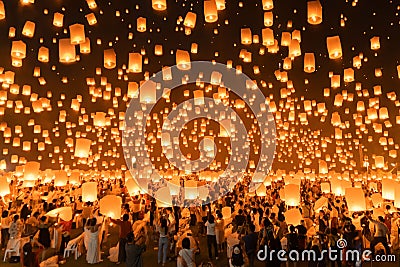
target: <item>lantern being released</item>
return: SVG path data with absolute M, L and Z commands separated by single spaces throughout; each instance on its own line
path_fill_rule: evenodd
M 285 196 L 285 203 L 289 206 L 298 206 L 300 203 L 300 186 L 296 184 L 289 184 L 284 187 Z
M 0 196 L 3 197 L 9 194 L 10 194 L 10 185 L 8 181 L 7 182 L 7 177 L 3 176 L 1 177 L 0 178 Z
M 97 183 L 95 182 L 87 182 L 83 184 L 82 185 L 82 201 L 85 202 L 93 202 L 97 200 Z
M 340 38 L 339 36 L 335 36 L 331 37 L 327 37 L 327 47 L 330 60 L 331 59 L 338 59 L 342 57 L 342 50 Z
M 100 213 L 104 215 L 113 219 L 120 219 L 121 217 L 121 211 L 122 201 L 121 197 L 113 195 L 108 195 L 103 197 L 100 201 Z
M 346 198 L 349 211 L 355 212 L 360 211 L 365 211 L 366 209 L 366 203 L 364 193 L 362 189 L 360 188 L 346 188 L 345 191 L 345 198 Z

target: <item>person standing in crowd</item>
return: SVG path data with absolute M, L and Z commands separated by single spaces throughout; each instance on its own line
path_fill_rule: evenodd
M 38 267 L 40 266 L 39 261 L 39 255 L 41 254 L 43 247 L 38 243 L 34 241 L 33 242 L 29 242 L 24 244 L 22 248 L 22 250 L 20 254 L 20 259 L 21 267 Z M 39 249 L 35 251 L 33 251 L 33 246 L 36 245 L 40 248 Z
M 375 233 L 373 239 L 370 244 L 370 247 L 373 253 L 375 253 L 375 246 L 380 243 L 384 246 L 386 254 L 390 254 L 390 250 L 387 239 L 388 233 L 389 235 L 388 229 L 385 223 L 385 219 L 381 216 L 378 216 L 378 220 L 374 220 L 370 214 L 368 218 L 374 225 L 375 227 Z
M 256 232 L 255 234 L 255 226 L 254 224 L 250 224 L 249 227 L 249 233 L 243 237 L 243 240 L 246 254 L 248 258 L 249 262 L 249 267 L 253 267 L 257 252 L 258 236 Z
M 49 229 L 51 225 L 47 223 L 47 218 L 46 216 L 42 216 L 40 219 L 40 222 L 38 227 L 39 231 L 38 236 L 38 241 L 43 247 L 43 249 L 41 257 L 41 261 L 43 261 L 45 258 L 47 252 L 51 245 L 51 238 Z
M 89 264 L 95 264 L 101 262 L 100 241 L 99 232 L 100 232 L 99 228 L 102 224 L 97 224 L 97 222 L 96 218 L 92 218 L 88 227 L 89 233 L 88 247 L 87 252 L 86 259 Z
M 118 219 L 118 220 L 111 219 L 111 223 L 112 222 L 119 226 L 119 249 L 118 260 L 117 264 L 119 264 L 126 261 L 126 257 L 125 247 L 127 235 L 132 231 L 132 225 L 130 221 L 129 220 L 129 216 L 128 214 L 124 214 L 122 220 Z
M 60 251 L 60 255 L 62 256 L 64 255 L 64 251 L 67 245 L 71 238 L 72 223 L 72 219 L 68 221 L 60 220 L 59 224 L 61 228 L 62 237 L 61 240 Z
M 217 243 L 218 249 L 218 253 L 222 253 L 223 251 L 223 244 L 225 241 L 225 234 L 224 229 L 225 225 L 222 213 L 218 211 L 217 215 L 217 219 L 215 223 L 215 230 Z
M 7 246 L 8 241 L 10 236 L 9 231 L 10 226 L 12 221 L 10 217 L 9 216 L 9 212 L 8 210 L 4 210 L 2 213 L 1 219 L 0 224 L 1 222 L 1 245 L 2 249 L 5 249 Z
M 139 220 L 139 217 L 141 209 L 141 202 L 138 195 L 135 195 L 133 199 L 132 212 L 133 222 Z
M 195 261 L 195 255 L 193 249 L 191 249 L 190 239 L 187 237 L 182 240 L 182 248 L 179 252 L 178 254 L 177 267 L 194 267 L 196 266 Z
M 146 245 L 144 244 L 139 244 L 135 241 L 135 237 L 133 233 L 134 232 L 129 232 L 126 237 L 125 251 L 126 255 L 126 266 L 129 267 L 143 267 L 143 259 L 142 254 L 146 249 Z
M 212 259 L 212 247 L 214 247 L 214 251 L 216 259 L 218 260 L 218 251 L 216 238 L 215 227 L 215 218 L 213 215 L 209 215 L 208 219 L 205 224 L 207 230 L 206 235 L 207 233 L 207 243 L 208 249 L 209 259 Z
M 158 264 L 163 264 L 161 265 L 165 266 L 167 258 L 168 250 L 168 243 L 169 245 L 168 234 L 169 230 L 168 221 L 165 217 L 162 217 L 158 226 L 159 237 L 158 252 Z
M 9 237 L 12 239 L 16 239 L 21 237 L 22 236 L 23 228 L 23 223 L 20 221 L 19 216 L 20 215 L 14 215 L 13 220 L 10 225 L 9 230 Z

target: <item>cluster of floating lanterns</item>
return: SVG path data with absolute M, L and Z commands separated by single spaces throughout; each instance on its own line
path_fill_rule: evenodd
M 208 121 L 196 121 L 196 131 L 180 140 L 172 140 L 167 133 L 160 130 L 168 115 L 177 105 L 175 98 L 194 98 L 196 106 L 204 106 L 204 96 L 213 90 L 213 102 L 230 104 L 236 111 L 246 113 L 249 120 L 255 119 L 243 101 L 236 98 L 222 85 L 215 87 L 199 82 L 194 91 L 182 90 L 180 97 L 154 83 L 146 83 L 156 71 L 162 70 L 163 80 L 180 79 L 184 85 L 187 77 L 172 77 L 170 65 L 175 64 L 179 70 L 191 70 L 193 58 L 200 58 L 202 40 L 168 51 L 169 47 L 161 38 L 141 48 L 134 46 L 131 51 L 120 52 L 118 46 L 95 36 L 91 31 L 99 27 L 104 12 L 95 0 L 86 0 L 84 19 L 77 24 L 66 17 L 68 6 L 50 14 L 46 8 L 42 14 L 52 16 L 52 26 L 28 19 L 19 27 L 7 24 L 11 7 L 6 1 L 0 1 L 0 19 L 8 25 L 9 62 L 0 67 L 0 114 L 3 118 L 0 123 L 1 149 L 0 169 L 4 171 L 0 181 L 0 195 L 7 193 L 7 183 L 15 177 L 25 187 L 30 187 L 39 181 L 44 183 L 53 181 L 56 187 L 85 182 L 81 192 L 89 201 L 98 200 L 91 193 L 97 185 L 89 180 L 124 178 L 131 164 L 123 161 L 121 130 L 125 130 L 125 110 L 130 100 L 138 98 L 142 106 L 156 102 L 156 92 L 163 91 L 165 107 L 151 117 L 147 124 L 158 127 L 145 132 L 149 145 L 159 143 L 171 147 L 182 141 L 186 147 L 203 140 L 204 150 L 212 156 L 221 153 L 222 147 L 229 152 L 229 144 L 215 140 L 229 135 L 235 131 L 232 114 L 220 114 L 221 129 L 210 131 Z M 360 74 L 368 61 L 368 53 L 377 54 L 384 44 L 379 36 L 369 38 L 368 51 L 354 52 L 351 58 L 342 35 L 323 33 L 325 54 L 305 50 L 307 41 L 302 35 L 309 28 L 318 29 L 324 22 L 324 8 L 320 1 L 307 1 L 305 8 L 307 25 L 294 25 L 293 21 L 281 22 L 273 0 L 258 0 L 253 3 L 239 2 L 238 10 L 247 5 L 256 5 L 262 14 L 260 29 L 247 26 L 245 22 L 232 22 L 224 18 L 228 4 L 223 0 L 205 0 L 173 20 L 170 31 L 188 38 L 212 24 L 214 36 L 202 36 L 209 39 L 224 35 L 221 26 L 236 28 L 236 40 L 226 45 L 226 51 L 217 52 L 206 60 L 218 62 L 221 54 L 231 58 L 224 63 L 239 74 L 248 68 L 253 72 L 248 74 L 265 94 L 267 103 L 276 120 L 277 147 L 272 175 L 256 175 L 261 185 L 255 192 L 262 197 L 273 180 L 296 176 L 300 179 L 321 179 L 323 188 L 338 195 L 361 198 L 360 187 L 350 189 L 354 183 L 373 183 L 382 179 L 384 199 L 400 203 L 400 192 L 396 173 L 392 174 L 397 160 L 398 140 L 394 135 L 400 123 L 399 100 L 395 89 L 389 90 L 384 86 L 382 66 L 376 66 L 370 78 L 376 83 L 369 89 Z M 166 11 L 178 8 L 180 4 L 159 0 L 146 0 L 153 10 L 153 14 L 129 14 L 131 23 L 125 38 L 134 42 L 137 34 L 149 35 L 148 40 L 159 31 L 152 21 L 155 16 L 170 20 Z M 73 69 L 77 76 L 57 77 L 66 89 L 70 85 L 70 80 L 81 79 L 79 94 L 75 95 L 63 91 L 58 100 L 53 96 L 55 88 L 46 87 L 53 76 L 46 76 L 46 69 L 58 70 L 58 66 Z M 228 162 L 215 160 L 210 169 L 198 174 L 198 181 L 189 180 L 186 195 L 191 199 L 205 196 L 193 189 L 200 183 L 217 180 L 215 174 Z M 316 74 L 329 78 L 329 82 L 319 85 L 319 94 L 324 100 L 311 99 L 307 94 L 299 95 L 297 88 L 306 87 Z M 178 178 L 189 170 L 170 171 L 171 166 L 156 155 L 151 158 L 171 183 L 179 185 Z M 89 77 L 80 77 L 78 63 L 85 57 L 89 58 L 101 54 L 102 66 L 86 65 L 94 74 Z M 299 183 L 287 182 L 282 196 L 290 206 L 298 206 Z M 142 173 L 135 173 L 135 179 L 127 179 L 126 184 L 132 194 L 140 193 L 141 179 L 152 174 L 152 170 Z M 269 79 L 260 61 L 276 55 L 280 57 L 279 67 L 274 70 Z M 343 61 L 341 72 L 333 71 L 323 73 L 320 65 Z M 64 33 L 37 38 L 38 29 L 52 27 Z M 34 61 L 32 72 L 38 83 L 29 85 L 21 74 L 26 68 L 31 68 Z M 298 67 L 300 61 L 304 84 L 298 83 L 292 74 Z M 256 154 L 263 140 L 255 140 L 259 135 L 252 133 L 252 145 Z M 35 0 L 20 0 L 21 8 L 35 8 Z M 56 119 L 49 128 L 42 114 L 56 114 Z M 41 170 L 40 165 L 45 161 L 51 162 L 55 170 Z M 281 175 L 285 165 L 296 173 Z M 233 55 L 229 48 L 233 44 L 241 51 Z M 10 114 L 16 118 L 23 115 L 27 120 L 8 120 Z M 352 210 L 365 209 L 365 204 L 351 206 Z M 174 195 L 177 187 L 169 186 L 168 195 Z M 159 69 L 151 69 L 149 65 L 160 61 Z M 37 150 L 38 158 L 31 158 L 28 152 Z M 254 168 L 256 159 L 250 159 L 249 172 Z M 342 16 L 338 26 L 345 27 L 346 18 Z M 173 53 L 174 63 L 163 59 Z M 393 66 L 400 79 L 400 66 Z M 121 17 L 122 11 L 116 10 L 115 18 Z M 87 166 L 93 171 L 81 171 Z M 185 114 L 183 109 L 180 115 L 184 120 Z M 256 131 L 255 124 L 251 124 L 252 131 Z M 171 158 L 171 149 L 165 152 Z M 106 103 L 103 107 L 95 102 Z M 135 8 L 140 10 L 141 2 Z M 115 38 L 121 42 L 123 37 Z M 195 107 L 187 105 L 188 110 Z M 357 6 L 357 0 L 351 6 Z

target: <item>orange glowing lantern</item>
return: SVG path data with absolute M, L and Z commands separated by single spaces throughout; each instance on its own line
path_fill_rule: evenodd
M 43 63 L 49 62 L 49 49 L 46 47 L 43 46 L 39 48 L 38 55 L 38 60 L 41 62 L 45 62 Z
M 97 200 L 97 183 L 95 182 L 87 182 L 82 184 L 82 201 L 85 202 L 93 202 Z
M 63 23 L 64 15 L 60 13 L 54 13 L 53 21 L 53 25 L 57 27 L 63 27 Z
M 268 12 L 264 12 L 264 26 L 267 27 L 271 27 L 273 24 L 273 13 L 270 11 L 266 11 Z
M 275 40 L 274 39 L 274 33 L 272 29 L 266 28 L 262 30 L 262 44 L 266 46 L 270 46 L 274 45 Z
M 376 50 L 380 49 L 380 38 L 378 37 L 374 37 L 370 39 L 371 46 L 371 50 Z
M 327 37 L 327 47 L 330 60 L 331 59 L 338 59 L 342 57 L 342 50 L 340 38 L 339 36 L 334 36 L 330 37 Z
M 100 213 L 104 215 L 113 219 L 120 219 L 121 217 L 121 211 L 122 201 L 121 197 L 114 195 L 108 195 L 103 197 L 100 201 L 99 206 L 100 204 Z
M 31 21 L 26 21 L 24 26 L 22 32 L 23 35 L 29 38 L 32 38 L 34 36 L 35 28 L 35 23 Z
M 85 38 L 85 32 L 84 25 L 80 24 L 77 23 L 70 26 L 69 25 L 70 37 L 70 43 L 73 45 L 75 45 L 83 43 L 86 41 Z
M 295 208 L 289 210 L 284 213 L 285 219 L 285 221 L 287 225 L 291 225 L 295 226 L 300 225 L 301 221 L 303 218 L 299 209 Z
M 104 50 L 104 68 L 111 69 L 115 68 L 116 66 L 116 54 L 114 50 L 115 49 L 106 49 L 108 50 Z
M 194 28 L 195 27 L 196 23 L 197 14 L 192 12 L 188 12 L 185 17 L 184 22 L 184 26 L 191 28 Z
M 40 164 L 41 163 L 32 161 L 26 163 L 24 169 L 24 180 L 37 180 L 39 176 L 40 168 Z
M 137 31 L 140 32 L 145 32 L 147 27 L 146 26 L 146 18 L 142 17 L 138 17 L 140 18 L 137 18 Z
M 300 203 L 300 186 L 296 184 L 287 184 L 289 185 L 285 185 L 285 203 L 289 206 L 298 206 Z
M 308 2 L 307 3 L 307 10 L 308 14 L 307 15 L 308 19 L 308 23 L 314 25 L 320 24 L 322 21 L 322 6 L 320 2 L 318 1 L 310 1 Z
M 152 0 L 152 8 L 157 11 L 163 11 L 167 9 L 167 4 L 166 0 Z
M 218 19 L 218 11 L 217 6 L 215 0 L 205 0 L 204 3 L 204 11 L 205 21 L 208 23 L 212 23 L 217 21 Z
M 304 72 L 309 73 L 311 73 L 315 71 L 315 58 L 314 53 L 305 53 L 304 58 Z
M 68 178 L 67 173 L 65 170 L 57 170 L 59 171 L 55 171 L 54 186 L 59 187 L 63 187 L 67 185 Z
M 191 64 L 190 55 L 188 51 L 180 50 L 178 49 L 176 52 L 176 64 L 178 69 L 183 70 L 188 70 L 191 68 Z
M 366 209 L 366 203 L 364 193 L 362 189 L 363 188 L 346 188 L 345 191 L 345 195 L 346 201 L 347 199 L 348 210 L 352 212 L 365 211 Z
M 156 91 L 156 83 L 153 81 L 149 80 L 142 84 L 141 86 L 139 90 L 140 90 L 139 97 L 140 95 L 140 103 L 149 104 L 157 103 L 156 102 L 156 96 L 157 98 Z
M 89 139 L 83 138 L 79 138 L 76 140 L 74 156 L 77 157 L 83 158 L 87 158 L 89 156 L 90 148 L 92 141 Z
M 274 8 L 273 0 L 262 0 L 263 11 L 264 10 L 270 10 Z
M 139 53 L 129 53 L 129 57 L 128 70 L 130 72 L 137 73 L 141 73 L 142 71 L 142 55 Z
M 93 25 L 97 24 L 97 20 L 95 14 L 93 13 L 91 13 L 85 16 L 88 22 L 88 24 L 92 26 Z
M 74 62 L 76 61 L 76 57 L 75 46 L 71 44 L 71 43 L 70 39 L 60 39 L 59 42 L 59 61 L 62 63 L 69 63 Z
M 385 161 L 383 156 L 375 156 L 375 167 L 378 168 L 384 168 L 385 164 Z
M 6 16 L 5 9 L 3 1 L 0 1 L 0 20 L 6 19 L 5 18 Z
M 26 56 L 26 44 L 22 41 L 13 41 L 12 44 L 11 52 L 11 56 L 18 59 L 24 59 Z
M 248 45 L 252 43 L 252 33 L 250 28 L 245 28 L 241 29 L 241 43 L 245 45 Z

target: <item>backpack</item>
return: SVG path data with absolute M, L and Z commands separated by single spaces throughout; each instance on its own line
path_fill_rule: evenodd
M 244 262 L 243 252 L 242 251 L 241 246 L 237 244 L 238 245 L 234 245 L 232 249 L 232 253 L 231 262 L 233 266 L 238 267 L 243 266 Z

